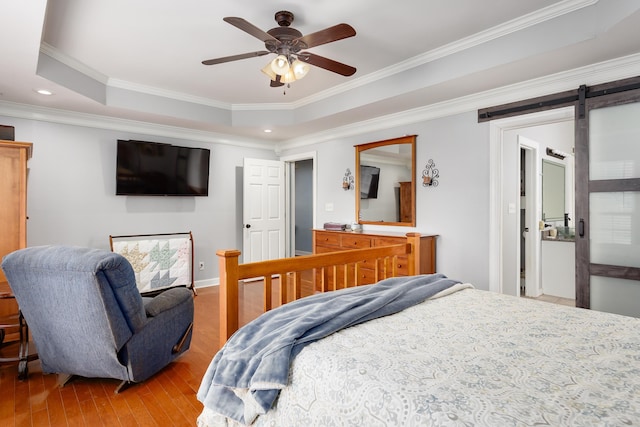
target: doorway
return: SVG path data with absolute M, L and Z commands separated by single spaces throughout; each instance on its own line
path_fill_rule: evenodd
M 315 224 L 315 208 L 317 175 L 316 166 L 316 152 L 309 152 L 284 157 L 280 159 L 285 162 L 286 183 L 285 187 L 286 211 L 286 227 L 287 233 L 285 256 L 290 257 L 312 253 L 312 230 Z
M 294 187 L 292 193 L 294 196 L 291 202 L 293 215 L 292 219 L 293 225 L 293 241 L 294 245 L 292 251 L 295 256 L 306 255 L 313 253 L 312 231 L 313 225 L 313 194 L 312 190 L 313 186 L 313 159 L 306 159 L 293 162 L 293 173 L 292 180 Z
M 521 199 L 520 186 L 520 168 L 521 142 L 518 137 L 531 137 L 532 143 L 522 139 L 523 148 L 542 151 L 543 147 L 537 148 L 535 141 L 543 139 L 536 137 L 546 126 L 564 126 L 572 130 L 569 136 L 573 142 L 574 109 L 570 107 L 513 117 L 490 122 L 490 161 L 492 165 L 490 173 L 490 238 L 489 242 L 490 260 L 490 291 L 520 296 L 520 256 L 521 252 L 520 205 L 527 202 Z M 528 296 L 538 296 L 542 294 L 542 287 L 540 283 L 540 255 L 532 257 L 526 256 L 532 260 L 537 259 L 537 266 L 525 267 L 526 272 L 538 273 L 538 278 L 527 282 L 524 293 Z M 529 221 L 529 236 L 536 232 L 537 238 L 530 240 L 538 242 L 538 246 L 528 250 L 534 254 L 540 254 L 539 241 L 538 221 L 541 217 L 540 204 L 526 210 L 535 216 L 535 220 Z M 539 167 L 541 162 L 536 160 L 535 167 Z M 542 199 L 538 194 L 535 199 Z

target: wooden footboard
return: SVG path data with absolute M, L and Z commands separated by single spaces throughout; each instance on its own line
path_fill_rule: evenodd
M 415 274 L 420 235 L 419 233 L 407 233 L 407 243 L 403 244 L 310 255 L 244 264 L 239 264 L 240 250 L 219 250 L 217 254 L 219 258 L 220 286 L 219 297 L 220 333 L 220 348 L 239 327 L 239 312 L 238 289 L 239 281 L 250 279 L 260 279 L 263 283 L 263 308 L 265 312 L 272 308 L 272 286 L 274 278 L 278 281 L 280 305 L 301 297 L 301 272 L 312 270 L 321 273 L 312 275 L 313 279 L 321 282 L 314 287 L 324 292 L 335 290 L 337 281 L 352 286 L 358 282 L 359 271 L 364 263 L 374 266 L 376 281 L 397 276 L 397 256 L 407 256 L 409 276 Z M 287 295 L 287 283 L 293 283 L 293 295 Z

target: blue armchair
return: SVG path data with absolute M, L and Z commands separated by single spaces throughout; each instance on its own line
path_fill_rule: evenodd
M 142 298 L 136 286 L 134 272 L 130 264 L 123 256 L 103 250 L 63 246 L 38 246 L 19 250 L 4 256 L 2 268 L 32 334 L 41 362 L 43 372 L 98 378 L 114 378 L 123 380 L 115 393 L 132 383 L 144 381 L 164 367 L 190 347 L 194 308 L 192 292 L 185 288 L 172 288 L 153 298 Z

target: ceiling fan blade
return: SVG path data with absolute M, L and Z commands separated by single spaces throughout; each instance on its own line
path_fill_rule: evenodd
M 226 17 L 222 19 L 228 23 L 265 42 L 268 40 L 277 41 L 277 39 L 249 22 L 242 18 L 236 17 Z
M 276 80 L 271 80 L 270 83 L 270 87 L 280 87 L 285 85 L 283 84 L 285 83 L 281 82 L 281 77 L 280 75 L 276 75 Z
M 355 36 L 356 32 L 354 28 L 347 24 L 341 23 L 317 32 L 306 35 L 297 39 L 305 44 L 306 48 L 310 48 L 339 40 L 350 37 Z
M 356 68 L 318 55 L 307 52 L 301 52 L 297 58 L 301 60 L 310 64 L 344 76 L 351 76 L 356 72 Z
M 212 65 L 217 64 L 234 61 L 248 58 L 257 57 L 272 53 L 268 51 L 255 51 L 257 52 L 252 52 L 241 54 L 224 57 L 213 59 L 206 60 L 202 61 L 202 64 L 207 65 Z

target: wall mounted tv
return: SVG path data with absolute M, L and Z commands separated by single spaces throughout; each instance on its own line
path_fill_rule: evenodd
M 116 176 L 116 195 L 178 196 L 208 196 L 210 153 L 209 149 L 183 147 L 160 143 L 130 140 L 117 140 Z
M 377 198 L 379 180 L 380 168 L 374 166 L 360 165 L 360 199 L 373 199 Z

